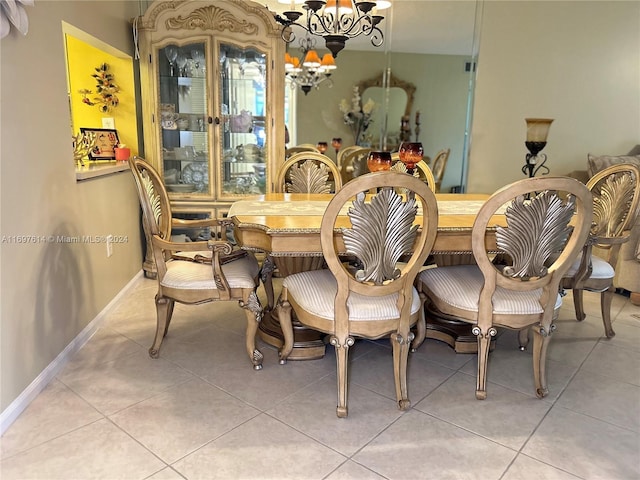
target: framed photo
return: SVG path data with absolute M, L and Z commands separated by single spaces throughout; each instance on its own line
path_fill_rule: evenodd
M 114 148 L 119 144 L 119 138 L 116 130 L 114 129 L 86 128 L 82 126 L 80 129 L 81 133 L 90 132 L 94 132 L 96 135 L 96 144 L 93 149 L 89 153 L 89 159 L 94 161 L 103 160 L 116 160 Z

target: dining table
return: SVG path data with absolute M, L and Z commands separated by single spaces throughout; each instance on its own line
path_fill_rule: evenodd
M 281 278 L 293 273 L 324 267 L 320 240 L 320 228 L 324 212 L 333 195 L 323 194 L 268 193 L 260 196 L 239 200 L 231 205 L 228 216 L 233 222 L 235 239 L 243 249 L 266 254 L 262 268 L 273 269 Z M 490 195 L 486 194 L 466 194 L 436 193 L 438 208 L 438 219 L 437 234 L 430 258 L 438 266 L 472 263 L 471 233 L 476 214 Z M 468 324 L 427 308 L 427 337 L 447 342 L 458 353 L 476 353 L 477 340 Z M 288 359 L 297 360 L 321 358 L 325 353 L 324 334 L 310 330 L 294 321 L 294 350 Z M 266 314 L 260 324 L 258 334 L 263 341 L 278 348 L 283 344 L 283 335 L 274 309 Z M 486 232 L 486 247 L 489 252 L 497 253 L 495 233 L 497 226 L 506 226 L 506 218 L 502 212 L 493 216 Z M 339 226 L 348 228 L 350 224 L 346 209 L 339 217 L 335 237 L 339 249 L 345 251 Z

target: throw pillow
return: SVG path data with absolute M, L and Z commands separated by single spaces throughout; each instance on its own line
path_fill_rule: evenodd
M 627 155 L 617 156 L 609 156 L 605 155 L 601 156 L 595 156 L 591 154 L 588 154 L 588 160 L 589 176 L 592 176 L 604 169 L 615 164 L 625 163 L 634 164 L 640 166 L 640 155 L 634 156 Z

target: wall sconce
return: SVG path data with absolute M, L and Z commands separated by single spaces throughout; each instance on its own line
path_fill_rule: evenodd
M 526 118 L 527 131 L 525 145 L 529 152 L 525 156 L 526 163 L 522 168 L 522 172 L 530 178 L 534 177 L 540 169 L 544 169 L 542 175 L 547 175 L 550 171 L 548 167 L 544 166 L 547 156 L 539 153 L 546 145 L 550 126 L 554 119 L 534 118 Z

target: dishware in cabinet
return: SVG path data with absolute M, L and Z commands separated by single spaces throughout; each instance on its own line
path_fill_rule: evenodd
M 146 12 L 134 22 L 141 56 L 140 68 L 145 150 L 146 157 L 162 173 L 173 204 L 201 202 L 211 208 L 227 207 L 236 199 L 267 192 L 271 177 L 284 157 L 284 43 L 280 26 L 266 7 L 255 2 L 239 0 L 223 0 L 215 1 L 187 0 L 183 2 L 156 0 L 150 4 Z

